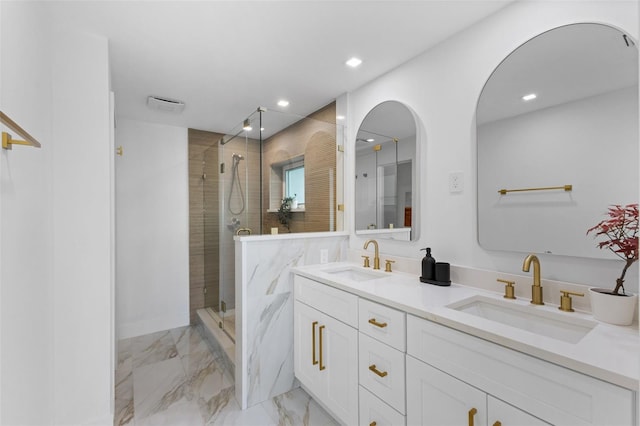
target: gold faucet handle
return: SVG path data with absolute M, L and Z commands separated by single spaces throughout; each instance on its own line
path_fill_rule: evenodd
M 572 309 L 572 299 L 570 295 L 583 297 L 585 293 L 580 293 L 563 290 L 560 290 L 561 294 L 561 298 L 559 309 L 566 312 L 574 312 L 574 309 Z
M 497 279 L 498 282 L 506 283 L 505 288 L 505 293 L 503 297 L 507 299 L 516 299 L 515 294 L 515 288 L 514 290 L 515 281 L 506 280 L 502 279 Z
M 363 256 L 360 256 L 364 258 L 364 262 L 363 267 L 367 267 L 366 268 L 370 267 L 370 261 L 369 256 L 361 255 Z
M 393 260 L 387 260 L 389 259 L 385 260 L 386 264 L 385 265 L 385 272 L 392 272 L 391 264 L 396 262 Z

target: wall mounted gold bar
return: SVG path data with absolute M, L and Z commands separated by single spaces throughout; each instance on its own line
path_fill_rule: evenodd
M 0 110 L 0 121 L 15 132 L 26 140 L 16 140 L 12 139 L 11 135 L 5 132 L 2 133 L 2 145 L 4 149 L 11 149 L 11 145 L 27 145 L 39 148 L 41 147 L 41 144 L 32 136 L 10 118 Z
M 572 185 L 562 185 L 564 186 L 546 187 L 531 188 L 517 189 L 501 189 L 497 191 L 502 195 L 504 195 L 510 192 L 518 192 L 535 191 L 552 190 L 556 190 L 560 189 L 566 191 L 572 191 Z

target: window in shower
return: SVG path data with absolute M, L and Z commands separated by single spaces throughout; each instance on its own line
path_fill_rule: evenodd
M 304 156 L 298 156 L 286 160 L 271 164 L 269 187 L 269 212 L 276 212 L 285 197 L 294 197 L 298 204 L 298 209 L 304 208 L 305 198 L 305 177 Z
M 302 160 L 283 167 L 284 184 L 284 198 L 289 197 L 293 197 L 298 203 L 298 207 L 303 207 L 305 200 L 305 186 L 304 163 Z

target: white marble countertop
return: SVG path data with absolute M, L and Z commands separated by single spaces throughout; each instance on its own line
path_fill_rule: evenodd
M 470 286 L 453 283 L 448 288 L 421 283 L 417 276 L 401 272 L 379 273 L 382 278 L 363 281 L 356 281 L 326 272 L 347 267 L 370 273 L 377 271 L 347 262 L 305 266 L 292 269 L 295 273 L 331 286 L 398 309 L 414 315 L 527 354 L 634 391 L 639 390 L 640 350 L 640 337 L 637 326 L 624 327 L 611 325 L 597 321 L 590 315 L 579 312 L 568 313 L 559 311 L 557 305 L 548 304 L 540 306 L 530 304 L 529 300 L 519 299 L 507 302 L 520 305 L 525 309 L 553 312 L 554 315 L 566 315 L 571 318 L 580 318 L 596 323 L 596 327 L 576 343 L 569 343 L 523 330 L 504 324 L 448 308 L 448 305 L 476 295 L 481 295 L 505 302 L 502 295 Z

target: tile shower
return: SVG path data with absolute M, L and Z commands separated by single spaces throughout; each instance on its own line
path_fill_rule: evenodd
M 223 355 L 223 361 L 228 369 L 235 369 L 236 397 L 244 409 L 294 388 L 293 369 L 285 352 L 291 347 L 292 334 L 285 325 L 293 320 L 290 310 L 292 288 L 288 280 L 288 270 L 291 266 L 319 262 L 319 247 L 329 244 L 331 260 L 340 258 L 344 252 L 345 237 L 329 233 L 330 239 L 314 232 L 335 231 L 337 210 L 336 193 L 337 177 L 336 143 L 343 137 L 344 129 L 335 123 L 335 102 L 306 117 L 300 117 L 287 114 L 257 111 L 226 135 L 189 128 L 190 267 L 190 323 L 203 326 L 210 341 Z M 274 167 L 294 160 L 304 158 L 306 202 L 305 208 L 293 215 L 290 234 L 278 221 L 273 207 L 283 196 L 282 183 L 270 181 Z M 273 352 L 273 368 L 283 373 L 277 377 L 267 377 L 258 364 L 259 354 L 269 350 L 263 338 L 271 333 L 283 336 L 277 340 L 284 351 Z M 271 232 L 272 227 L 278 227 L 281 235 L 275 238 L 260 235 Z M 242 244 L 234 239 L 235 235 L 249 235 Z M 256 129 L 271 129 L 271 133 L 250 131 L 247 124 Z M 269 291 L 248 292 L 249 288 L 261 290 L 264 284 Z M 252 265 L 253 271 L 247 271 L 247 265 Z M 260 269 L 270 268 L 255 275 Z

